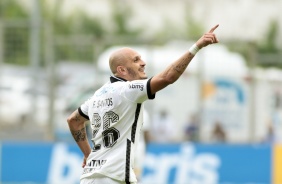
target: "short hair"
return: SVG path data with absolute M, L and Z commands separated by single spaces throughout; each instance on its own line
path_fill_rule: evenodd
M 117 71 L 117 67 L 123 65 L 125 65 L 126 60 L 128 59 L 126 53 L 130 50 L 132 49 L 126 48 L 122 48 L 112 53 L 109 59 L 109 65 L 112 73 L 115 75 Z

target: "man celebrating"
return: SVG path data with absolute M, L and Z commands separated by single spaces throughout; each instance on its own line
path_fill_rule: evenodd
M 67 121 L 71 132 L 74 138 L 84 155 L 84 159 L 82 164 L 83 170 L 81 178 L 81 184 L 121 184 L 138 183 L 134 171 L 134 158 L 136 145 L 138 144 L 139 136 L 143 121 L 143 108 L 142 103 L 149 99 L 154 99 L 156 93 L 174 82 L 180 77 L 199 50 L 204 47 L 211 44 L 218 43 L 218 40 L 213 32 L 219 25 L 215 25 L 210 31 L 206 33 L 185 53 L 180 58 L 173 62 L 165 70 L 151 78 L 147 79 L 145 71 L 145 63 L 137 52 L 130 48 L 123 48 L 116 51 L 110 56 L 109 63 L 112 74 L 110 81 L 105 84 L 99 89 L 89 99 L 70 115 Z M 92 131 L 92 139 L 93 147 L 91 149 L 86 137 L 85 122 L 90 120 Z

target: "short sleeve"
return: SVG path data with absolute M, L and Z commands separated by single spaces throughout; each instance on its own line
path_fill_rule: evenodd
M 83 103 L 78 109 L 79 114 L 85 118 L 89 120 L 88 112 L 90 99 L 89 99 Z
M 150 84 L 150 79 L 146 79 L 144 80 L 139 80 L 129 81 L 124 83 L 123 88 L 121 92 L 122 96 L 123 96 L 129 100 L 132 101 L 139 103 L 141 103 L 148 99 L 154 99 L 155 97 L 154 93 L 152 96 L 149 82 Z

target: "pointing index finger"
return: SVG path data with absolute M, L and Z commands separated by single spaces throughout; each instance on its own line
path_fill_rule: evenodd
M 210 29 L 209 33 L 213 33 L 215 29 L 220 25 L 218 23 L 217 25 Z

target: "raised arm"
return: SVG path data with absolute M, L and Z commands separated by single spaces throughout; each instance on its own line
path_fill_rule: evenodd
M 87 136 L 85 125 L 85 123 L 87 120 L 79 114 L 78 110 L 76 110 L 69 116 L 67 120 L 69 127 L 70 130 L 74 139 L 83 153 L 84 155 L 84 159 L 82 165 L 82 167 L 84 167 L 86 163 L 86 160 L 89 154 L 91 153 L 91 149 L 88 141 Z
M 151 93 L 154 94 L 160 90 L 173 83 L 181 76 L 197 52 L 202 48 L 206 46 L 211 44 L 218 43 L 218 40 L 213 32 L 220 25 L 215 25 L 210 31 L 206 33 L 185 53 L 178 59 L 175 61 L 162 72 L 153 77 L 150 84 L 151 86 Z

